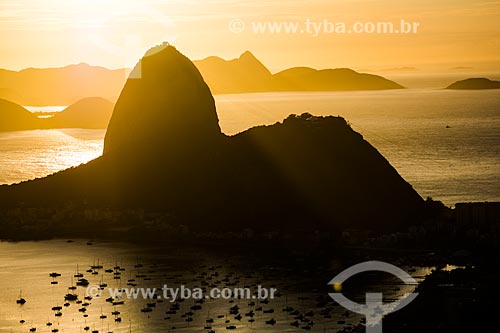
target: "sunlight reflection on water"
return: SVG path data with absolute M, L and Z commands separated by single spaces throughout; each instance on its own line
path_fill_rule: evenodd
M 43 130 L 0 133 L 0 183 L 7 184 L 42 177 L 67 168 L 85 163 L 101 155 L 103 147 L 103 138 L 106 130 L 62 129 L 64 130 Z
M 309 112 L 315 115 L 339 115 L 345 117 L 355 130 L 374 146 L 423 197 L 430 196 L 449 205 L 466 201 L 500 201 L 500 116 L 500 94 L 496 91 L 456 91 L 421 89 L 410 90 L 300 93 L 267 93 L 224 95 L 215 96 L 221 129 L 230 136 L 256 125 L 268 125 L 284 119 L 288 114 Z M 89 130 L 69 129 L 56 130 L 0 133 L 0 183 L 12 183 L 44 176 L 60 170 L 86 162 L 101 155 L 105 130 Z

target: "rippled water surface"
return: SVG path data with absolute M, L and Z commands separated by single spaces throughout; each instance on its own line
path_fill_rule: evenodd
M 226 134 L 232 135 L 256 125 L 272 124 L 292 113 L 298 114 L 308 112 L 317 115 L 339 115 L 345 117 L 355 130 L 359 132 L 384 155 L 408 182 L 424 197 L 431 196 L 450 205 L 465 201 L 500 201 L 500 94 L 499 90 L 481 91 L 456 91 L 421 89 L 366 92 L 293 93 L 266 93 L 216 96 L 216 100 L 221 127 Z M 0 133 L 0 183 L 12 183 L 43 176 L 68 167 L 84 163 L 101 155 L 105 130 L 90 130 L 68 129 L 21 132 Z
M 77 240 L 72 243 L 59 240 L 46 242 L 0 243 L 0 332 L 28 332 L 33 327 L 38 332 L 50 332 L 53 328 L 63 332 L 83 332 L 86 326 L 90 331 L 109 332 L 207 332 L 211 329 L 221 333 L 234 324 L 237 332 L 298 332 L 308 325 L 311 332 L 337 332 L 342 328 L 361 323 L 363 319 L 361 315 L 347 312 L 329 298 L 326 283 L 335 276 L 328 269 L 328 260 L 303 271 L 300 259 L 291 257 L 284 258 L 289 265 L 273 264 L 269 258 L 259 260 L 251 255 L 230 253 L 222 254 L 187 248 L 143 246 L 135 246 L 128 244 L 94 242 L 91 246 L 85 241 Z M 199 303 L 196 299 L 174 302 L 169 299 L 122 298 L 124 304 L 114 305 L 106 301 L 109 296 L 108 288 L 161 288 L 165 285 L 175 289 L 184 286 L 188 288 L 225 289 L 248 288 L 252 291 L 252 298 L 206 299 Z M 368 279 L 369 289 L 384 292 L 384 300 L 388 302 L 414 290 L 414 286 L 404 285 L 394 275 L 380 279 Z M 92 286 L 107 285 L 100 296 L 85 300 L 88 288 L 78 286 L 73 292 L 67 288 L 75 285 L 77 280 L 73 275 L 82 273 Z M 273 288 L 277 289 L 276 298 L 259 301 L 253 297 L 259 285 L 268 289 Z M 430 268 L 416 268 L 411 272 L 419 281 L 430 272 Z M 66 293 L 74 293 L 80 302 L 63 300 Z M 347 296 L 357 302 L 364 303 L 364 297 L 351 297 L 348 288 L 344 287 Z M 27 299 L 24 305 L 15 304 L 19 296 Z M 49 276 L 53 271 L 62 275 L 54 279 Z M 87 270 L 97 265 L 103 268 Z M 149 307 L 151 312 L 142 312 Z M 293 310 L 283 311 L 290 306 Z M 61 310 L 51 310 L 60 306 Z

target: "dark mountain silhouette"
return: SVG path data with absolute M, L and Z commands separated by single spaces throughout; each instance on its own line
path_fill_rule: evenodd
M 46 126 L 54 128 L 81 128 L 96 129 L 107 128 L 110 119 L 113 112 L 114 104 L 108 100 L 98 97 L 88 98 L 79 101 L 60 112 L 54 114 L 54 117 L 46 120 Z
M 140 77 L 128 80 L 116 106 L 108 128 L 103 156 L 85 165 L 61 172 L 46 178 L 17 185 L 0 187 L 0 207 L 61 207 L 69 202 L 84 207 L 116 207 L 149 209 L 169 213 L 170 223 L 187 225 L 198 231 L 239 230 L 246 229 L 284 231 L 347 228 L 369 228 L 374 229 L 402 227 L 419 220 L 424 203 L 420 197 L 377 150 L 351 129 L 344 119 L 338 117 L 290 116 L 283 122 L 270 126 L 257 127 L 231 137 L 221 134 L 212 95 L 196 67 L 172 46 L 163 45 L 154 49 L 145 56 L 135 70 L 141 70 Z
M 9 101 L 0 98 L 0 132 L 6 131 L 29 130 L 39 128 L 41 125 L 40 119 L 39 119 L 30 112 L 21 106 Z
M 500 89 L 500 81 L 493 81 L 486 78 L 472 78 L 464 80 L 455 82 L 446 88 L 452 90 L 477 90 L 496 89 Z
M 210 57 L 194 62 L 213 93 L 215 94 L 285 91 L 320 91 L 343 90 L 368 90 L 399 89 L 404 87 L 380 76 L 359 73 L 346 69 L 333 69 L 319 70 L 299 67 L 283 71 L 274 75 L 250 52 L 246 51 L 237 59 L 227 61 L 218 57 Z M 30 68 L 17 72 L 0 69 L 0 97 L 14 102 L 21 105 L 70 105 L 83 98 L 99 96 L 114 102 L 116 101 L 125 82 L 128 69 L 109 70 L 101 67 L 90 66 L 86 64 L 80 64 L 58 68 L 40 69 Z
M 212 138 L 221 136 L 214 100 L 209 88 L 192 62 L 178 53 L 173 47 L 159 46 L 147 52 L 151 55 L 146 55 L 136 67 L 132 74 L 140 76 L 140 79 L 130 78 L 125 85 L 116 105 L 105 139 L 104 153 L 111 151 L 125 150 L 129 152 L 134 148 L 141 150 L 150 148 L 157 149 L 162 145 L 181 144 L 185 142 L 203 142 Z
M 339 117 L 316 117 L 309 114 L 299 116 L 291 115 L 281 123 L 254 128 L 230 138 L 229 142 L 231 159 L 228 163 L 222 166 L 228 186 L 227 193 L 233 193 L 224 200 L 227 210 L 231 210 L 235 219 L 241 211 L 248 215 L 248 222 L 265 220 L 270 225 L 278 225 L 285 230 L 290 221 L 299 221 L 299 225 L 307 221 L 321 229 L 336 227 L 345 228 L 370 228 L 374 229 L 397 225 L 401 226 L 413 219 L 408 212 L 414 212 L 417 217 L 422 200 L 409 184 L 405 182 L 383 156 L 348 125 L 344 119 Z

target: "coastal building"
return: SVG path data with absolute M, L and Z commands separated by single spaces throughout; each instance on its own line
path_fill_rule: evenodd
M 468 226 L 478 228 L 488 228 L 500 222 L 500 202 L 475 202 L 471 203 L 457 203 L 455 206 L 456 221 L 458 226 Z

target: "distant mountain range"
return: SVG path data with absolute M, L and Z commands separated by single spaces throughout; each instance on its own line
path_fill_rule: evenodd
M 496 89 L 500 89 L 500 81 L 493 81 L 489 79 L 485 78 L 470 78 L 465 80 L 455 82 L 446 88 L 450 90 L 479 90 Z
M 349 69 L 333 69 L 317 70 L 305 67 L 292 68 L 273 75 L 252 53 L 247 51 L 237 59 L 227 61 L 217 57 L 210 57 L 194 62 L 214 94 L 286 91 L 325 91 L 402 89 L 401 85 L 377 75 L 358 73 Z M 21 105 L 70 105 L 79 100 L 86 97 L 99 96 L 114 102 L 118 97 L 127 77 L 128 69 L 111 70 L 101 67 L 90 66 L 86 64 L 80 64 L 60 68 L 38 69 L 32 68 L 19 71 L 0 70 L 0 97 Z
M 380 76 L 368 74 L 361 74 L 347 68 L 318 70 L 306 67 L 298 67 L 285 70 L 273 75 L 251 52 L 247 51 L 238 58 L 229 61 L 216 57 L 211 57 L 198 61 L 194 61 L 208 85 L 214 94 L 277 91 L 326 91 L 403 89 L 401 85 Z
M 97 129 L 106 128 L 112 115 L 114 104 L 108 100 L 98 97 L 92 98 L 85 98 L 73 104 L 61 112 L 54 113 L 53 117 L 49 118 L 39 118 L 34 114 L 17 104 L 0 98 L 0 132 L 39 129 L 64 128 L 76 128 Z
M 5 99 L 26 106 L 70 105 L 84 98 L 98 96 L 115 102 L 125 82 L 129 71 L 125 69 L 111 70 L 101 67 L 90 66 L 86 64 L 79 64 L 58 68 L 38 69 L 32 68 L 26 69 L 18 72 L 0 69 L 0 98 Z

